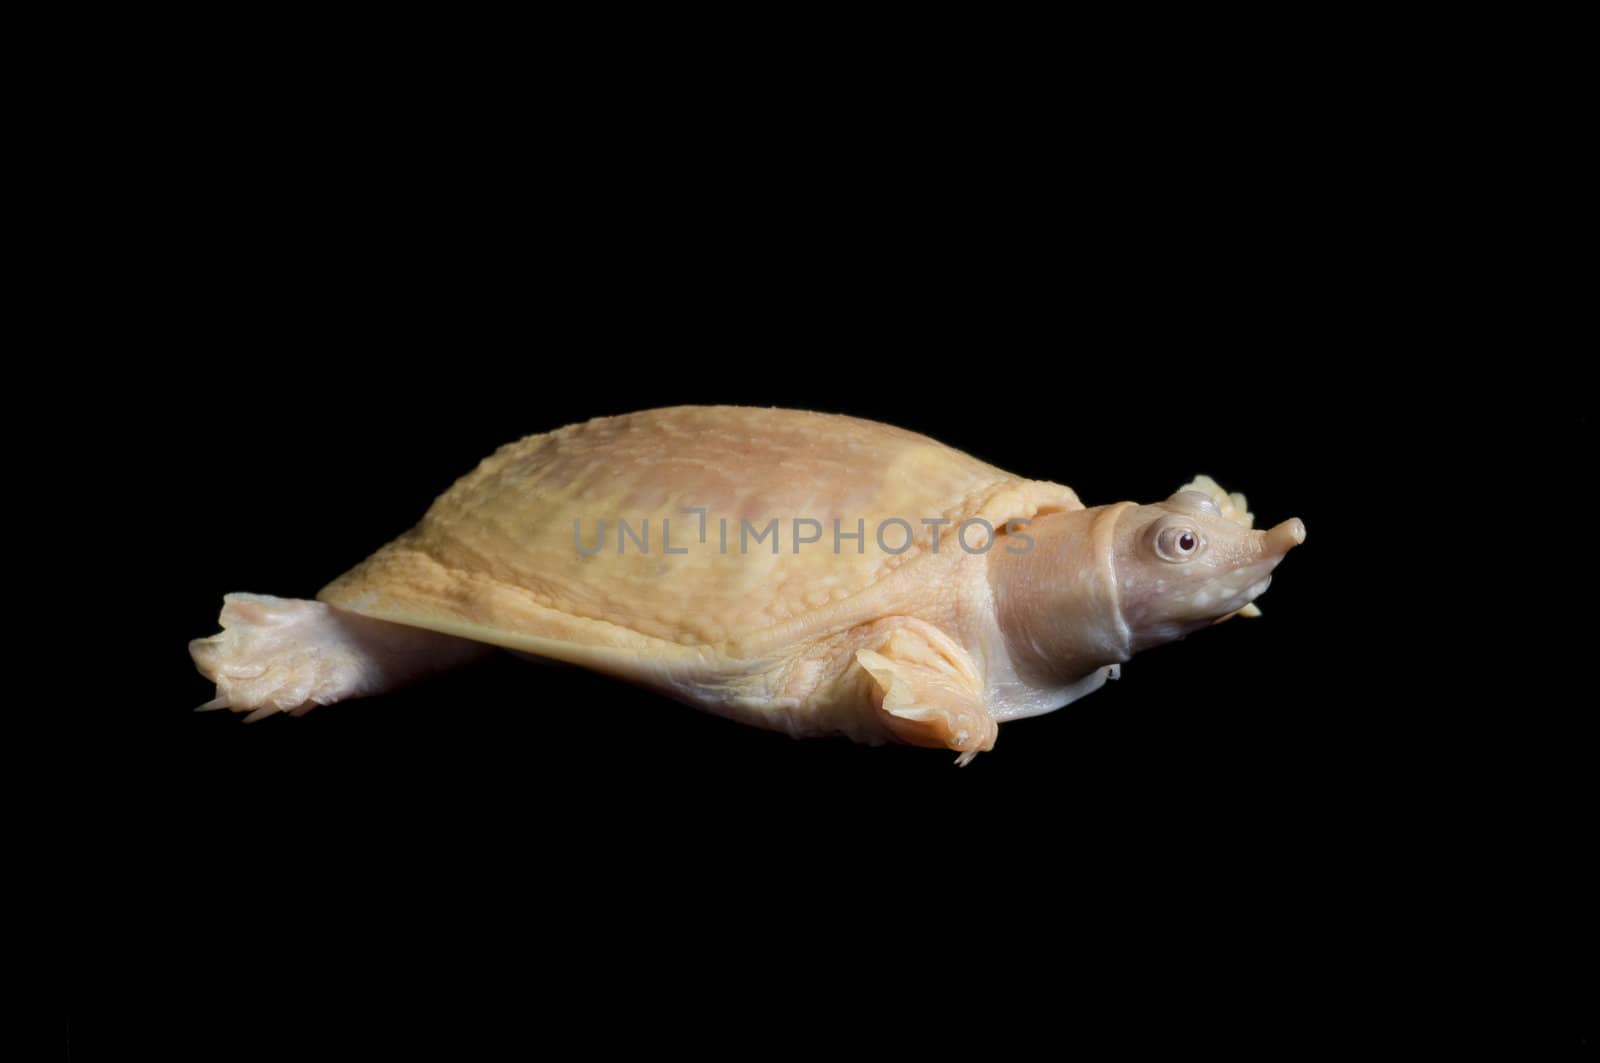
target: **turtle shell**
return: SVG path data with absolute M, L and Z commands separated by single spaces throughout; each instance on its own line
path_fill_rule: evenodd
M 1008 520 L 1082 506 L 1069 487 L 1024 480 L 914 432 L 847 416 L 778 409 L 735 407 L 677 407 L 597 419 L 529 437 L 501 448 L 437 499 L 418 525 L 321 590 L 320 600 L 360 614 L 625 673 L 630 658 L 713 660 L 770 652 L 813 635 L 894 613 L 896 601 L 928 558 L 937 531 L 943 557 L 956 552 L 955 527 L 974 517 L 1002 529 Z M 985 533 L 969 529 L 968 543 L 980 545 Z M 928 519 L 951 521 L 935 530 Z

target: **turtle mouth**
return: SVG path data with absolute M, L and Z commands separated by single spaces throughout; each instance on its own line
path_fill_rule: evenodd
M 1219 579 L 1209 592 L 1199 596 L 1192 604 L 1200 615 L 1206 618 L 1228 616 L 1250 604 L 1267 590 L 1272 580 L 1271 570 L 1276 562 L 1259 562 L 1240 569 Z
M 1266 591 L 1272 580 L 1270 573 L 1249 586 L 1243 594 L 1239 607 L 1249 604 Z

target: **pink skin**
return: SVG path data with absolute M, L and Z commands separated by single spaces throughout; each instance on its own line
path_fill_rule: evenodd
M 1272 571 L 1289 550 L 1305 540 L 1305 524 L 1294 518 L 1265 531 L 1252 531 L 1221 515 L 1211 497 L 1188 490 L 1155 505 L 1118 504 L 1044 516 L 1028 528 L 1035 548 L 1019 555 L 997 550 L 990 555 L 990 582 L 995 591 L 997 618 L 1013 661 L 1024 676 L 1040 683 L 1074 681 L 1106 666 L 1121 663 L 1141 650 L 1172 641 L 1235 613 L 1265 591 Z

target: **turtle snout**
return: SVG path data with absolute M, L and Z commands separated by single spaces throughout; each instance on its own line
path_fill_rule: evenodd
M 1304 523 L 1298 518 L 1291 518 L 1273 527 L 1266 532 L 1263 542 L 1263 552 L 1265 556 L 1275 559 L 1281 559 L 1289 550 L 1305 541 L 1306 531 Z

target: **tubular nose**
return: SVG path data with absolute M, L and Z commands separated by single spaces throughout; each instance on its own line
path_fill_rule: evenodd
M 1306 537 L 1306 529 L 1304 524 L 1299 518 L 1292 518 L 1273 527 L 1267 532 L 1266 547 L 1269 553 L 1281 555 L 1287 553 L 1291 548 L 1304 542 Z

